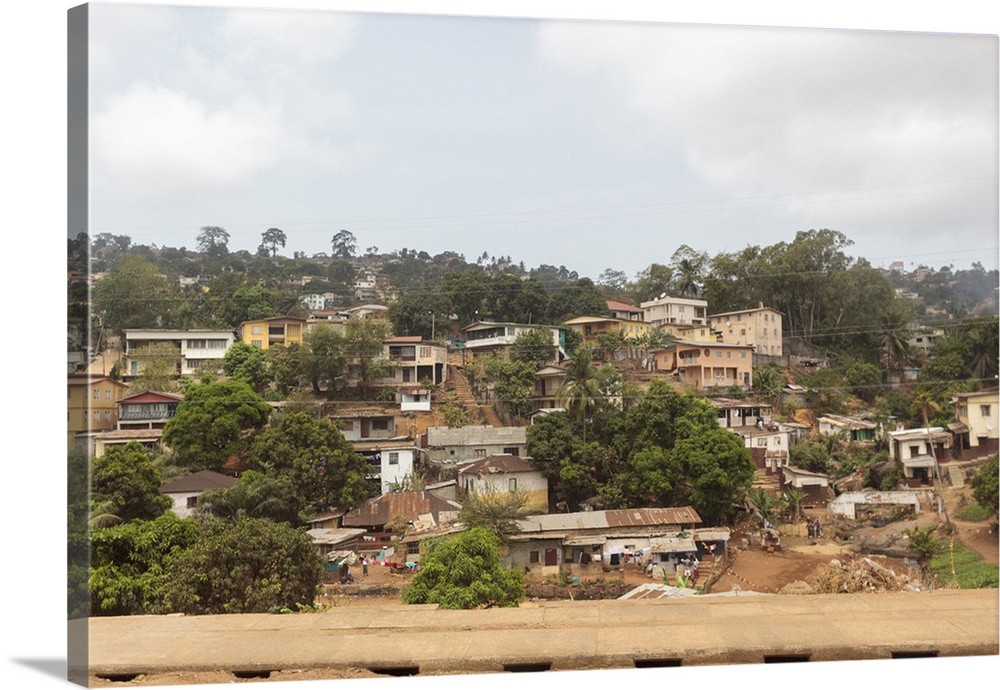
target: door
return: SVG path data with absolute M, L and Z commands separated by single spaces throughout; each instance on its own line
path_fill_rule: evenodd
M 557 549 L 545 549 L 545 566 L 552 566 L 557 565 Z

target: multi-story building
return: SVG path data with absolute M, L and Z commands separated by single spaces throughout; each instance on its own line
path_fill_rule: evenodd
M 70 374 L 68 380 L 67 447 L 69 451 L 75 450 L 91 452 L 91 439 L 95 434 L 116 429 L 118 421 L 118 402 L 124 395 L 127 388 L 125 384 L 102 375 L 82 374 Z
M 964 459 L 985 457 L 998 451 L 998 438 L 1000 438 L 1000 395 L 996 389 L 969 393 L 959 393 L 952 397 L 955 413 L 955 423 L 949 426 L 955 437 L 955 453 Z
M 198 368 L 207 363 L 221 364 L 227 350 L 235 341 L 234 331 L 226 330 L 194 329 L 190 330 L 144 329 L 127 329 L 125 333 L 124 366 L 124 375 L 130 377 L 137 376 L 142 373 L 142 360 L 144 352 L 153 351 L 158 357 L 163 354 L 154 351 L 158 348 L 168 348 L 177 354 L 177 375 L 190 375 L 195 373 Z
M 557 362 L 565 358 L 566 336 L 566 327 L 499 322 L 478 321 L 462 329 L 465 336 L 464 349 L 475 358 L 485 354 L 497 352 L 505 353 L 521 334 L 540 328 L 548 329 L 551 333 L 553 349 L 551 361 Z
M 752 346 L 757 354 L 779 356 L 783 355 L 782 344 L 782 313 L 774 309 L 762 305 L 757 308 L 714 314 L 709 316 L 709 323 L 713 330 L 721 335 L 722 342 Z
M 628 320 L 614 317 L 592 316 L 582 316 L 563 322 L 563 326 L 576 331 L 582 336 L 584 344 L 593 345 L 597 342 L 598 336 L 602 333 L 613 333 L 620 334 L 626 339 L 635 340 L 651 330 L 652 326 L 644 321 Z
M 677 341 L 664 348 L 651 351 L 653 366 L 656 370 L 675 374 L 681 382 L 696 388 L 726 387 L 733 386 L 748 387 L 752 385 L 752 348 L 747 345 Z
M 608 299 L 606 302 L 607 307 L 610 312 L 612 317 L 632 321 L 644 321 L 644 310 L 631 304 Z
M 439 465 L 451 465 L 495 455 L 509 455 L 520 456 L 526 453 L 526 427 L 495 427 L 483 425 L 454 428 L 442 426 L 433 426 L 427 428 L 425 444 L 431 464 Z
M 423 386 L 435 386 L 445 382 L 448 376 L 447 359 L 447 347 L 430 341 L 425 341 L 421 336 L 395 336 L 384 341 L 384 357 L 394 365 L 394 375 L 379 380 L 378 385 Z
M 306 319 L 286 316 L 244 321 L 239 328 L 240 340 L 245 343 L 259 347 L 266 350 L 275 345 L 287 346 L 302 343 L 306 328 Z
M 707 312 L 707 300 L 670 297 L 664 294 L 656 299 L 639 303 L 644 315 L 644 321 L 650 323 L 655 329 L 667 324 L 685 324 L 708 325 Z
M 163 429 L 168 421 L 176 414 L 177 407 L 183 400 L 183 396 L 153 391 L 146 391 L 119 399 L 117 429 Z

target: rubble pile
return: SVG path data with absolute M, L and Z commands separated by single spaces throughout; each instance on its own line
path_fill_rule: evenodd
M 812 589 L 819 593 L 827 593 L 894 592 L 906 590 L 912 581 L 905 575 L 897 575 L 894 571 L 878 564 L 867 557 L 849 561 L 833 560 L 817 577 Z

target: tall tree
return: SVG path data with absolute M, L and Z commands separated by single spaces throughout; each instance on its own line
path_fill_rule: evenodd
M 294 489 L 284 477 L 271 477 L 255 470 L 247 470 L 240 475 L 237 484 L 229 488 L 206 491 L 200 498 L 199 509 L 202 513 L 235 522 L 242 516 L 298 524 L 298 515 L 292 510 Z
M 184 400 L 179 403 L 175 416 L 168 421 L 164 429 L 163 441 L 174 453 L 177 464 L 193 470 L 209 469 L 218 471 L 232 457 L 239 459 L 245 455 L 250 445 L 253 432 L 263 428 L 272 408 L 245 383 L 236 381 L 223 381 L 191 386 L 187 389 Z
M 236 342 L 226 352 L 223 358 L 222 370 L 228 376 L 234 380 L 243 382 L 250 386 L 256 393 L 263 395 L 274 377 L 270 370 L 267 352 L 260 347 L 243 342 Z
M 197 237 L 197 244 L 199 251 L 212 257 L 222 257 L 229 253 L 228 242 L 230 238 L 230 234 L 224 228 L 216 226 L 205 226 L 201 228 Z
M 318 395 L 321 391 L 321 386 L 325 382 L 329 396 L 344 388 L 347 359 L 345 338 L 332 326 L 321 324 L 311 328 L 306 332 L 302 347 L 298 351 L 301 361 L 303 375 L 311 384 L 314 393 Z
M 357 243 L 355 235 L 346 229 L 342 229 L 333 236 L 331 240 L 332 256 L 346 259 L 354 256 L 356 251 Z
M 299 515 L 322 511 L 333 507 L 352 508 L 377 492 L 377 485 L 367 479 L 369 468 L 367 460 L 356 452 L 331 419 L 318 419 L 305 412 L 284 413 L 277 422 L 265 429 L 255 440 L 246 465 L 250 469 L 287 480 L 294 490 L 295 504 L 290 506 Z
M 583 347 L 574 352 L 574 358 L 566 364 L 566 376 L 555 395 L 559 405 L 565 409 L 571 417 L 583 425 L 583 439 L 586 443 L 586 419 L 595 407 L 600 395 L 598 371 L 592 362 L 593 352 L 589 347 Z
M 138 443 L 133 441 L 121 447 L 111 447 L 102 455 L 94 458 L 92 465 L 92 498 L 95 503 L 109 503 L 107 510 L 123 523 L 134 519 L 147 520 L 154 519 L 168 510 L 172 500 L 160 492 L 161 475 L 148 451 Z
M 276 256 L 278 247 L 285 248 L 287 237 L 283 231 L 275 227 L 270 227 L 262 233 L 262 239 L 260 249 L 265 252 L 269 252 L 272 257 Z

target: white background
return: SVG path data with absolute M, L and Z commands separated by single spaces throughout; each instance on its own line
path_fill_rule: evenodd
M 66 11 L 76 3 L 47 0 L 24 0 L 7 6 L 2 24 L 3 145 L 0 149 L 2 188 L 5 328 L 3 340 L 5 372 L 14 377 L 3 388 L 4 449 L 2 543 L 3 686 L 14 688 L 64 687 L 65 639 L 65 484 L 63 366 L 66 193 Z M 997 11 L 981 0 L 961 0 L 944 3 L 851 1 L 826 4 L 777 1 L 689 3 L 679 9 L 672 3 L 523 0 L 464 2 L 431 1 L 273 2 L 176 3 L 534 17 L 614 19 L 978 33 L 997 35 Z M 517 685 L 596 687 L 623 683 L 643 686 L 680 683 L 702 687 L 738 682 L 745 687 L 786 685 L 817 687 L 870 686 L 873 681 L 899 686 L 916 681 L 921 689 L 996 681 L 999 657 L 976 658 L 676 669 L 522 675 L 516 678 Z M 508 676 L 463 677 L 270 683 L 267 687 L 462 688 L 469 684 L 499 689 L 514 680 Z

